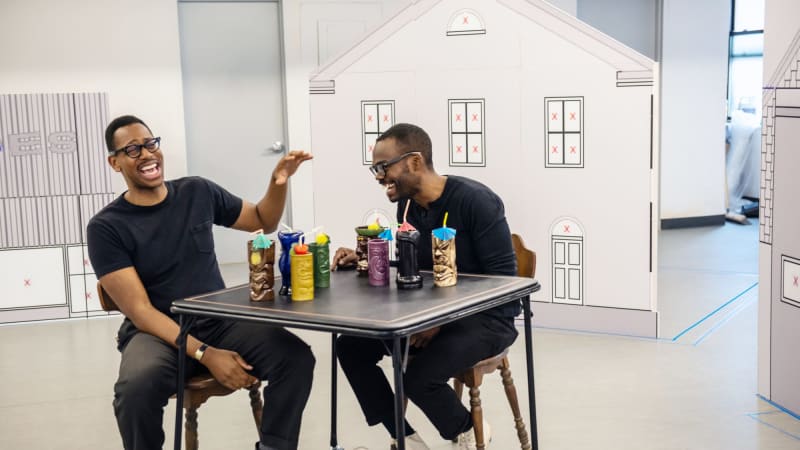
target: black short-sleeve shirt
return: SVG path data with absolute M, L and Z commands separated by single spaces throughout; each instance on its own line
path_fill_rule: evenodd
M 154 206 L 137 206 L 126 201 L 123 194 L 100 211 L 90 220 L 87 230 L 89 256 L 97 277 L 128 267 L 135 268 L 154 307 L 168 315 L 171 302 L 181 298 L 223 288 L 224 284 L 216 259 L 212 231 L 213 224 L 229 227 L 238 219 L 243 201 L 211 181 L 200 177 L 187 177 L 166 182 L 168 193 L 164 201 Z

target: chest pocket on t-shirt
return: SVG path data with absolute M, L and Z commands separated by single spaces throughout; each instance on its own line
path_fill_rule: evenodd
M 199 252 L 205 253 L 209 253 L 213 251 L 213 237 L 211 229 L 212 227 L 212 221 L 207 221 L 191 227 L 191 231 L 192 237 Z

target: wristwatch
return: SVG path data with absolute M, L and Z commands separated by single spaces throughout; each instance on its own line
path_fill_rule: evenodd
M 201 360 L 204 355 L 204 353 L 207 349 L 209 347 L 208 344 L 204 343 L 195 351 L 194 356 L 194 358 L 199 361 Z

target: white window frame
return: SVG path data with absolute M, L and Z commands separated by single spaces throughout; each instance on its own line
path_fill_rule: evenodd
M 389 128 L 395 124 L 395 100 L 366 100 L 361 102 L 362 145 L 362 165 L 371 165 L 373 161 L 372 156 L 372 152 L 376 139 Z M 369 124 L 368 110 L 375 107 L 376 121 L 374 130 Z M 381 120 L 387 112 L 390 119 L 387 121 Z
M 552 168 L 583 168 L 585 159 L 584 142 L 584 97 L 579 95 L 574 97 L 545 97 L 544 102 L 545 140 L 544 145 L 545 151 L 544 155 L 545 167 Z M 567 130 L 567 120 L 564 116 L 566 102 L 578 102 L 579 106 L 578 121 L 578 128 Z M 577 162 L 568 162 L 566 152 L 567 142 L 577 142 L 579 147 Z M 560 126 L 554 126 L 552 120 L 552 109 L 556 109 L 560 104 Z M 551 152 L 559 150 L 560 148 L 561 162 L 553 162 Z M 557 149 L 553 150 L 554 145 Z
M 486 34 L 485 26 L 481 17 L 476 11 L 469 9 L 462 9 L 452 15 L 448 23 L 446 34 L 448 36 L 481 35 Z
M 451 166 L 486 167 L 485 128 L 485 99 L 481 98 L 479 99 L 448 99 L 448 106 L 449 165 Z M 456 126 L 453 120 L 454 112 L 463 108 L 465 122 L 463 130 L 455 130 Z M 477 128 L 471 128 L 468 111 L 479 108 L 479 126 Z M 455 155 L 459 151 L 456 147 L 458 142 L 463 142 L 465 148 L 463 149 L 466 153 L 466 161 L 456 161 Z M 471 150 L 475 145 L 479 145 L 478 158 L 474 158 L 470 161 Z

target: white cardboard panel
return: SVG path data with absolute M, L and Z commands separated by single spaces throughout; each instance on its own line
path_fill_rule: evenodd
M 42 306 L 67 305 L 64 272 L 64 252 L 62 247 L 50 247 L 15 250 L 0 250 L 0 265 L 3 269 L 0 273 L 0 309 L 19 308 L 32 308 Z

